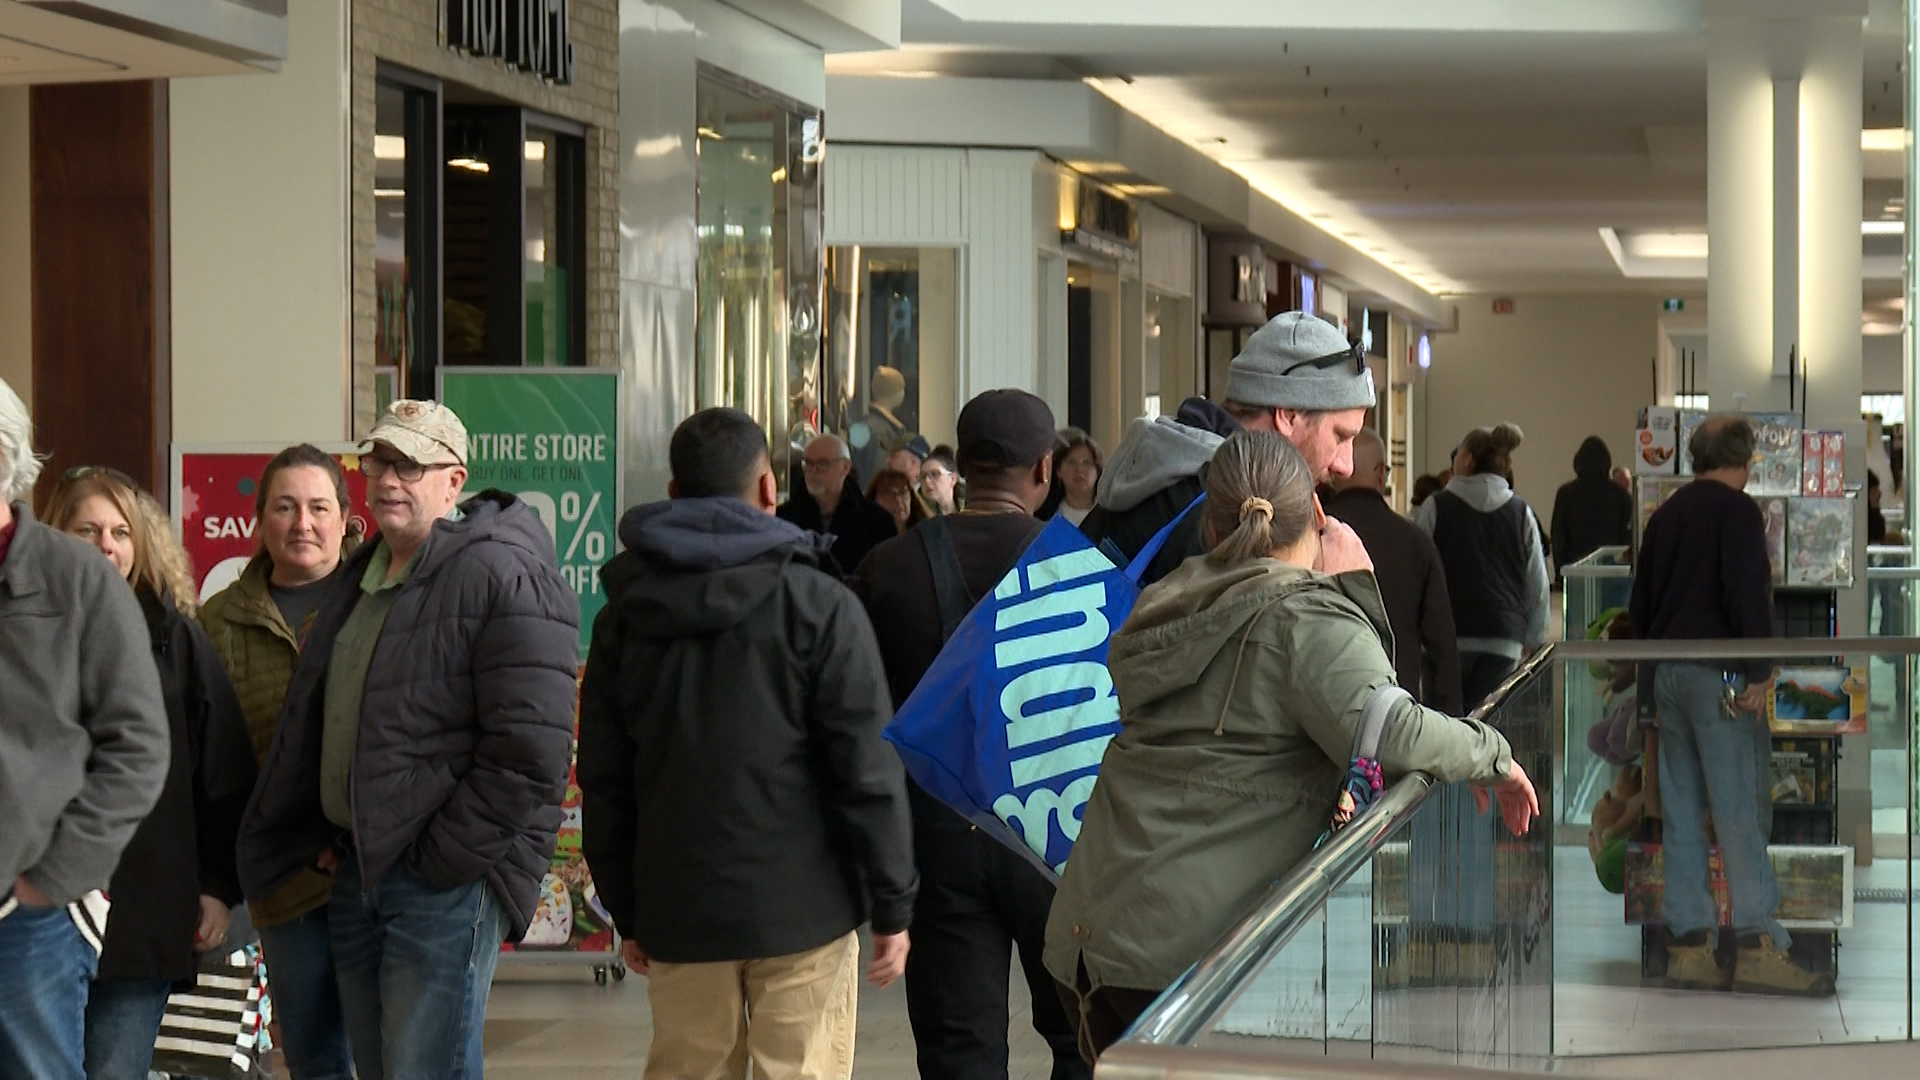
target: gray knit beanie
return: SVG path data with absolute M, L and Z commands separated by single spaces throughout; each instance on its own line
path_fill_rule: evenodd
M 1377 401 L 1371 372 L 1362 364 L 1358 372 L 1349 356 L 1354 351 L 1343 333 L 1332 323 L 1297 310 L 1276 316 L 1248 339 L 1245 349 L 1231 361 L 1225 400 L 1243 405 L 1300 410 L 1309 412 L 1373 407 Z

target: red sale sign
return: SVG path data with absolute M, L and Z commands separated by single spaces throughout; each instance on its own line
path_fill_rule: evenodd
M 256 507 L 258 479 L 267 464 L 283 447 L 250 445 L 175 446 L 172 501 L 184 549 L 189 556 L 202 602 L 234 581 L 261 545 Z M 367 509 L 365 475 L 360 471 L 358 447 L 338 444 L 319 447 L 336 456 L 346 475 L 349 496 L 348 519 L 366 533 L 374 531 Z

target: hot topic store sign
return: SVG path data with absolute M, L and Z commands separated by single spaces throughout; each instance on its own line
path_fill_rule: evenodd
M 495 487 L 516 494 L 537 512 L 553 538 L 562 574 L 576 593 L 581 606 L 580 651 L 585 656 L 594 619 L 604 603 L 598 572 L 613 554 L 619 510 L 619 370 L 572 368 L 441 368 L 439 399 L 461 417 L 468 431 L 469 492 Z
M 258 480 L 267 463 L 285 447 L 265 444 L 205 444 L 174 447 L 172 497 L 184 549 L 189 556 L 202 602 L 234 581 L 262 544 L 256 506 Z M 367 509 L 366 477 L 360 470 L 358 449 L 350 444 L 320 447 L 340 460 L 349 490 L 348 522 L 357 523 L 364 534 L 375 531 Z

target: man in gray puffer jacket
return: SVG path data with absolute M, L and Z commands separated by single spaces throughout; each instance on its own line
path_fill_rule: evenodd
M 30 420 L 25 406 L 4 381 L 0 381 L 0 1076 L 80 1080 L 84 1071 L 83 1029 L 89 986 L 97 968 L 107 909 L 102 894 L 128 842 L 159 796 L 169 764 L 169 730 L 147 629 L 134 595 L 100 552 L 33 520 L 24 501 L 41 469 L 30 445 Z
M 263 898 L 307 867 L 338 874 L 328 921 L 348 1030 L 360 1076 L 482 1076 L 481 1025 L 500 944 L 525 934 L 554 848 L 570 761 L 578 653 L 578 602 L 558 571 L 551 536 L 532 508 L 512 495 L 492 490 L 462 502 L 468 434 L 455 414 L 436 402 L 403 400 L 391 404 L 360 459 L 380 536 L 346 561 L 314 621 L 240 836 L 240 875 L 249 898 Z

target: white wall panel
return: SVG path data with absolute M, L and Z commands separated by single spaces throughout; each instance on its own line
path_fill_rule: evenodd
M 1035 326 L 1037 249 L 1033 228 L 1035 170 L 1041 156 L 1030 151 L 967 151 L 968 327 L 967 360 L 961 386 L 963 399 L 991 388 L 1010 387 L 1033 390 L 1037 385 Z
M 1141 233 L 1141 267 L 1143 280 L 1149 289 L 1159 294 L 1190 299 L 1195 295 L 1197 265 L 1195 256 L 1200 230 L 1197 224 L 1150 204 L 1138 204 Z
M 826 240 L 829 245 L 868 244 L 911 246 L 958 244 L 966 242 L 965 211 L 967 152 L 962 150 L 830 143 L 824 162 L 823 190 Z

